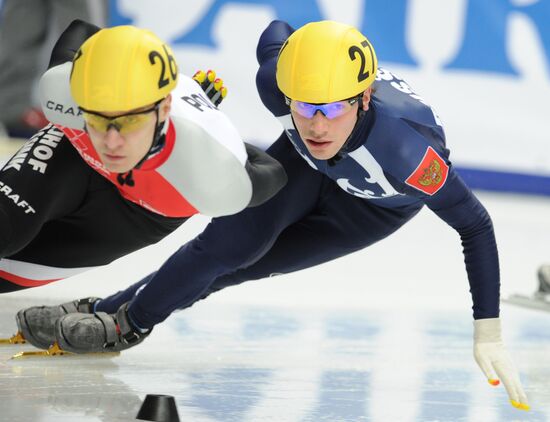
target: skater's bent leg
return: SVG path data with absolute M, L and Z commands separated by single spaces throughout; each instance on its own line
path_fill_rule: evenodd
M 271 249 L 253 265 L 219 277 L 212 283 L 201 299 L 205 298 L 210 294 L 227 287 L 245 282 L 293 272 L 312 267 L 338 258 L 364 248 L 388 236 L 412 218 L 420 208 L 397 210 L 391 210 L 373 206 L 362 200 L 340 191 L 327 187 L 322 205 L 312 214 L 283 231 Z
M 236 215 L 214 219 L 200 235 L 183 246 L 170 257 L 157 272 L 153 278 L 139 293 L 132 302 L 128 310 L 131 319 L 140 328 L 149 328 L 165 319 L 173 310 L 186 307 L 201 297 L 211 282 L 219 276 L 233 271 L 238 268 L 250 265 L 268 251 L 283 228 L 280 223 L 285 220 L 270 217 L 272 213 L 266 214 L 264 224 L 256 224 L 264 206 L 248 209 Z
M 20 259 L 51 221 L 65 217 L 78 209 L 86 193 L 92 171 L 59 129 L 49 125 L 36 133 L 33 139 L 23 146 L 20 151 L 26 151 L 25 156 L 41 155 L 36 150 L 43 147 L 42 138 L 56 145 L 47 164 L 47 171 L 43 174 L 27 163 L 19 160 L 20 152 L 5 165 L 0 172 L 0 184 L 5 195 L 0 195 L 0 259 L 9 257 L 11 261 L 31 262 L 59 267 L 68 268 L 67 261 L 55 265 L 43 257 L 50 251 L 48 247 L 59 242 L 59 232 L 50 240 L 50 245 L 41 245 L 39 261 Z M 3 293 L 41 285 L 64 277 L 50 275 L 41 278 L 39 273 L 35 279 L 34 274 L 41 272 L 34 268 L 32 272 L 15 263 L 4 260 L 0 262 L 0 292 Z M 31 272 L 33 277 L 26 276 Z
M 302 218 L 313 210 L 318 202 L 323 176 L 309 167 L 298 154 L 287 139 L 283 137 L 273 145 L 268 152 L 283 165 L 288 176 L 288 183 L 275 197 L 260 206 L 247 209 L 235 215 L 214 219 L 201 234 L 181 248 L 167 260 L 150 282 L 143 288 L 129 306 L 129 316 L 139 327 L 149 328 L 165 319 L 174 310 L 188 306 L 202 296 L 208 287 L 217 277 L 251 265 L 263 256 L 272 246 L 279 234 L 287 227 Z

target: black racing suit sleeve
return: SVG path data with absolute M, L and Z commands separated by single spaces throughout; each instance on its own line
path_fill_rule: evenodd
M 65 30 L 60 36 L 53 48 L 48 67 L 48 69 L 72 60 L 75 54 L 83 43 L 94 34 L 101 29 L 100 27 L 78 19 L 71 22 Z
M 498 251 L 492 221 L 487 211 L 451 166 L 447 181 L 443 188 L 435 195 L 424 201 L 429 208 L 459 233 L 462 242 L 464 257 L 473 303 L 473 319 L 494 318 L 499 317 L 500 279 Z
M 280 48 L 294 30 L 286 22 L 275 20 L 269 24 L 260 37 L 256 52 L 258 62 L 260 66 L 256 76 L 256 82 L 259 95 L 264 105 L 277 116 L 288 114 L 288 107 L 285 102 L 284 96 L 277 87 L 274 73 L 276 68 L 275 64 Z M 246 167 L 253 185 L 253 197 L 248 207 L 253 207 L 259 205 L 273 197 L 287 182 L 287 177 L 284 168 L 274 159 L 261 150 L 245 143 L 249 159 Z
M 288 24 L 282 21 L 273 21 L 263 32 L 259 40 L 256 53 L 258 62 L 260 66 L 257 73 L 256 82 L 259 95 L 264 105 L 276 115 L 288 114 L 288 106 L 286 106 L 283 94 L 278 90 L 274 73 L 276 66 L 274 65 L 281 47 L 290 34 L 294 31 Z M 248 155 L 248 160 L 246 167 L 253 186 L 253 196 L 248 207 L 253 207 L 264 203 L 276 194 L 288 182 L 285 170 L 277 161 L 261 150 L 245 143 Z
M 262 204 L 272 198 L 287 183 L 287 175 L 282 165 L 277 160 L 258 148 L 245 142 L 246 151 L 248 155 L 248 159 L 245 166 L 247 172 L 252 183 L 253 193 L 248 207 L 254 207 Z
M 278 57 L 279 51 L 286 40 L 295 30 L 285 22 L 276 20 L 269 24 L 260 37 L 257 47 L 256 55 L 260 67 L 257 72 L 256 79 L 257 90 L 262 101 L 266 108 L 276 116 L 281 116 L 289 113 L 289 108 L 286 104 L 283 93 L 278 88 L 276 82 L 276 62 Z
M 91 170 L 79 156 L 76 150 L 57 128 L 52 125 L 48 125 L 29 140 L 6 164 L 0 172 L 0 258 L 8 257 L 21 250 L 33 240 L 47 222 L 64 216 L 77 209 L 84 199 L 86 194 Z

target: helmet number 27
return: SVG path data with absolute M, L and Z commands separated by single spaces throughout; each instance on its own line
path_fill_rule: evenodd
M 163 48 L 165 55 L 164 57 L 159 51 L 154 50 L 149 53 L 149 60 L 152 66 L 156 64 L 157 58 L 161 65 L 161 71 L 159 77 L 158 84 L 158 88 L 160 89 L 169 84 L 169 77 L 176 81 L 178 71 L 176 62 L 173 56 L 168 52 L 167 48 L 163 44 Z M 167 67 L 169 71 L 169 75 L 168 75 L 166 71 Z M 168 66 L 167 65 L 166 60 L 167 58 Z
M 367 39 L 361 42 L 362 49 L 356 45 L 351 46 L 348 51 L 349 57 L 353 62 L 358 54 L 361 61 L 359 73 L 357 77 L 357 81 L 361 82 L 368 78 L 371 74 L 375 72 L 374 65 L 374 60 L 371 60 L 373 69 L 365 71 L 366 61 L 364 50 L 366 48 L 368 48 L 372 58 L 373 54 L 372 48 Z

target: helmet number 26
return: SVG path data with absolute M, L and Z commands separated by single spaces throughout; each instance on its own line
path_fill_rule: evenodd
M 157 60 L 160 61 L 161 67 L 161 72 L 159 76 L 158 84 L 158 88 L 160 89 L 169 84 L 169 76 L 172 80 L 176 80 L 178 71 L 176 62 L 174 58 L 168 51 L 163 44 L 164 56 L 156 50 L 149 52 L 149 60 L 152 66 Z M 168 76 L 166 70 L 168 66 L 169 75 Z M 167 67 L 166 58 L 168 62 L 168 65 Z
M 364 51 L 365 48 L 368 48 L 372 58 L 373 55 L 372 48 L 366 39 L 360 43 L 363 49 L 356 45 L 351 46 L 348 51 L 349 57 L 353 62 L 358 54 L 361 61 L 359 72 L 357 79 L 358 82 L 361 82 L 369 77 L 372 71 L 374 74 L 374 68 L 371 70 L 365 70 L 366 63 L 366 59 Z M 374 62 L 375 61 L 371 60 L 373 68 L 374 66 Z

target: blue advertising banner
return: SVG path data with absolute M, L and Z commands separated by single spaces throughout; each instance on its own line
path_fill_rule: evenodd
M 113 0 L 110 4 L 110 25 L 131 24 L 150 29 L 171 44 L 183 72 L 191 75 L 198 68 L 212 68 L 223 78 L 231 93 L 222 107 L 234 122 L 244 138 L 265 141 L 266 145 L 282 131 L 280 125 L 263 107 L 255 90 L 255 46 L 261 31 L 274 19 L 285 20 L 296 28 L 310 21 L 329 19 L 351 23 L 367 36 L 375 47 L 381 65 L 400 75 L 434 108 L 444 123 L 452 159 L 472 187 L 550 195 L 550 121 L 547 117 L 550 92 L 550 0 L 338 0 L 206 0 L 191 2 L 172 0 Z

